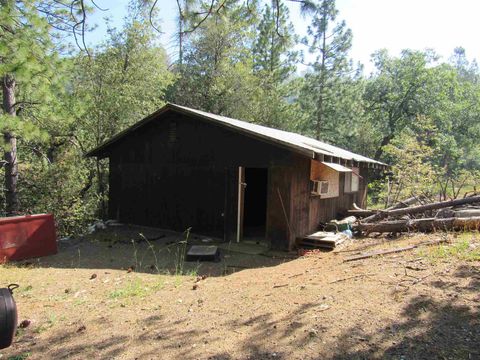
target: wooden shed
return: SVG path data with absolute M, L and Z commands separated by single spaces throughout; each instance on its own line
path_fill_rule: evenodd
M 301 135 L 270 128 L 193 109 L 168 103 L 159 110 L 145 118 L 87 154 L 101 158 L 109 158 L 109 217 L 124 223 L 143 225 L 182 231 L 190 227 L 194 232 L 233 241 L 253 237 L 266 239 L 274 249 L 291 249 L 296 238 L 317 230 L 321 223 L 336 218 L 338 214 L 350 209 L 354 202 L 361 206 L 365 203 L 368 174 L 371 169 L 383 169 L 386 165 L 377 161 Z

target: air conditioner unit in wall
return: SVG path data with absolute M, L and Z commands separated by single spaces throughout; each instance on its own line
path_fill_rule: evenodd
M 324 195 L 328 193 L 329 189 L 329 181 L 321 180 L 313 180 L 312 183 L 313 181 L 312 193 L 316 195 Z

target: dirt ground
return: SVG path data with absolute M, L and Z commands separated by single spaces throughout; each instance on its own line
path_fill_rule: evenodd
M 130 228 L 96 233 L 85 238 L 61 241 L 59 255 L 0 267 L 0 284 L 18 283 L 22 286 L 15 292 L 20 320 L 32 320 L 28 327 L 19 330 L 13 347 L 0 351 L 0 359 L 334 359 L 480 359 L 480 235 L 476 233 L 416 235 L 393 240 L 381 237 L 357 240 L 333 252 L 321 252 L 299 257 L 284 253 L 271 253 L 257 244 L 222 249 L 222 260 L 217 263 L 182 263 L 182 244 L 177 242 L 186 236 L 141 230 L 148 241 L 138 235 L 138 229 Z M 441 238 L 447 239 L 450 244 L 419 247 L 413 250 L 344 263 L 346 257 L 375 250 L 395 248 Z M 203 242 L 201 238 L 190 236 L 189 241 Z

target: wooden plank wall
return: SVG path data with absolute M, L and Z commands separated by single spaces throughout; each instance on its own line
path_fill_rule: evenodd
M 109 216 L 126 223 L 152 226 L 182 231 L 189 227 L 196 232 L 233 240 L 236 230 L 238 166 L 268 168 L 267 221 L 266 236 L 274 249 L 291 249 L 296 238 L 315 231 L 320 223 L 337 217 L 338 213 L 351 208 L 353 201 L 362 206 L 366 186 L 366 169 L 361 169 L 361 174 L 364 178 L 360 185 L 360 191 L 355 194 L 344 194 L 344 175 L 340 175 L 340 197 L 328 199 L 321 199 L 310 194 L 310 158 L 235 132 L 203 120 L 193 119 L 188 116 L 170 113 L 138 130 L 112 147 L 108 155 L 110 159 L 110 179 Z
M 318 196 L 310 195 L 309 224 L 307 234 L 318 230 L 320 224 L 327 222 L 332 219 L 336 219 L 344 215 L 348 209 L 351 209 L 354 202 L 359 206 L 363 206 L 366 198 L 367 185 L 368 178 L 365 169 L 360 169 L 360 175 L 364 178 L 360 180 L 359 187 L 359 191 L 354 193 L 344 193 L 345 174 L 340 172 L 339 191 L 339 196 L 334 198 L 323 199 Z
M 366 189 L 364 180 L 360 182 L 360 191 L 355 193 L 344 193 L 345 174 L 340 172 L 339 197 L 323 199 L 311 194 L 310 173 L 310 159 L 295 155 L 289 165 L 274 168 L 270 170 L 272 180 L 269 183 L 269 202 L 268 218 L 269 238 L 273 245 L 278 248 L 281 243 L 284 249 L 288 243 L 288 249 L 292 249 L 296 238 L 317 231 L 320 224 L 339 217 L 343 213 L 352 208 L 353 201 L 361 205 L 362 194 Z M 289 224 L 286 222 L 278 195 L 277 186 L 281 191 L 284 203 L 291 202 L 286 210 Z
M 182 231 L 189 227 L 194 231 L 222 238 L 233 238 L 236 230 L 238 166 L 283 169 L 279 172 L 273 169 L 269 181 L 278 182 L 283 194 L 286 190 L 286 207 L 289 212 L 289 187 L 284 170 L 291 160 L 291 152 L 210 123 L 203 120 L 193 119 L 183 115 L 171 114 L 140 129 L 117 144 L 109 153 L 110 163 L 110 186 L 109 217 L 118 218 L 121 222 L 166 228 Z M 286 241 L 284 227 L 275 214 L 271 220 L 273 242 L 279 246 Z M 276 209 L 284 220 L 284 215 L 274 201 L 270 209 Z M 175 122 L 174 133 L 170 126 L 170 122 Z M 276 199 L 270 194 L 270 199 Z
M 292 200 L 290 205 L 291 207 L 291 221 L 294 234 L 290 234 L 289 241 L 290 250 L 295 243 L 297 237 L 305 235 L 308 231 L 309 224 L 310 189 L 310 159 L 303 157 L 295 157 L 294 165 L 291 171 L 291 196 Z
M 289 167 L 285 166 L 280 166 L 270 165 L 269 172 L 267 200 L 266 237 L 272 248 L 285 250 L 289 248 L 290 226 L 291 210 L 290 206 L 291 196 L 291 188 Z
M 362 202 L 363 194 L 366 194 L 366 174 L 361 171 L 361 176 L 365 177 L 360 182 L 360 191 L 355 193 L 345 193 L 344 190 L 345 173 L 340 173 L 339 193 L 338 197 L 323 199 L 317 196 L 311 194 L 310 172 L 311 172 L 310 159 L 296 155 L 292 161 L 290 167 L 285 167 L 279 176 L 282 176 L 285 182 L 290 184 L 290 197 L 291 199 L 289 213 L 290 226 L 292 230 L 288 232 L 288 240 L 289 250 L 293 247 L 296 238 L 303 236 L 318 230 L 320 223 L 324 223 L 330 220 L 338 218 L 340 214 L 351 208 L 354 201 L 361 206 Z M 277 217 L 277 222 L 280 223 L 281 219 Z M 279 216 L 278 212 L 275 216 Z

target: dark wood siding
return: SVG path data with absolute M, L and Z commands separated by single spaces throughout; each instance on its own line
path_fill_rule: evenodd
M 180 231 L 190 227 L 194 231 L 221 237 L 230 236 L 235 232 L 237 197 L 238 166 L 269 168 L 269 181 L 275 181 L 276 169 L 283 169 L 291 163 L 292 153 L 286 150 L 243 135 L 199 119 L 193 119 L 183 115 L 170 114 L 140 129 L 116 144 L 110 149 L 110 189 L 109 216 L 123 222 L 168 228 Z M 272 243 L 285 242 L 285 234 L 272 237 Z M 281 189 L 285 188 L 285 177 L 281 177 Z M 289 206 L 289 197 L 286 201 L 287 211 Z M 172 122 L 175 130 L 173 135 Z
M 319 224 L 337 217 L 339 213 L 351 208 L 353 201 L 362 206 L 366 178 L 360 184 L 360 191 L 354 194 L 343 194 L 343 176 L 340 177 L 340 197 L 323 200 L 310 194 L 310 158 L 231 130 L 205 120 L 170 112 L 138 129 L 109 147 L 107 155 L 110 160 L 109 216 L 125 223 L 153 226 L 181 231 L 190 228 L 195 232 L 232 240 L 236 231 L 238 166 L 268 168 L 266 237 L 274 249 L 291 249 L 296 238 L 316 230 Z

